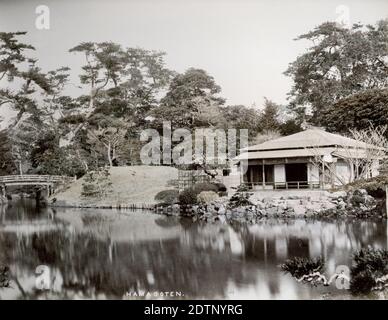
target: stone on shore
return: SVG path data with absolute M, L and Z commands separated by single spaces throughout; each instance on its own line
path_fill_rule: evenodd
M 229 220 L 253 222 L 257 219 L 264 216 L 273 217 L 332 217 L 350 216 L 364 218 L 364 217 L 381 216 L 382 214 L 378 212 L 376 199 L 371 196 L 363 189 L 353 190 L 355 191 L 320 192 L 316 195 L 301 192 L 297 194 L 268 197 L 259 198 L 255 197 L 250 198 L 251 205 L 245 205 L 236 207 L 228 205 L 229 199 L 225 197 L 212 199 L 207 193 L 203 198 L 208 200 L 206 204 L 204 203 L 192 206 L 192 214 L 196 219 L 203 220 L 210 222 Z

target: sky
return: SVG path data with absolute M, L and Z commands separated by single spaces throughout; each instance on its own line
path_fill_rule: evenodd
M 79 86 L 78 74 L 84 61 L 82 55 L 70 54 L 68 50 L 83 41 L 111 41 L 119 43 L 126 47 L 141 47 L 147 49 L 160 50 L 167 53 L 166 66 L 180 73 L 191 67 L 205 69 L 222 88 L 222 95 L 228 105 L 242 104 L 248 106 L 255 105 L 259 108 L 263 105 L 264 97 L 285 105 L 292 83 L 291 79 L 283 75 L 289 63 L 293 61 L 312 44 L 306 41 L 293 41 L 297 36 L 307 32 L 325 21 L 337 21 L 342 17 L 349 18 L 350 23 L 360 22 L 373 24 L 378 20 L 388 17 L 388 0 L 358 0 L 348 1 L 326 0 L 148 0 L 118 0 L 114 1 L 92 0 L 0 0 L 0 31 L 28 31 L 23 41 L 34 45 L 40 67 L 46 71 L 68 65 L 71 69 L 71 82 Z M 50 11 L 50 28 L 46 30 L 38 30 L 34 24 L 39 15 L 35 11 L 38 5 L 46 5 Z M 76 86 L 70 86 L 68 90 L 76 95 Z

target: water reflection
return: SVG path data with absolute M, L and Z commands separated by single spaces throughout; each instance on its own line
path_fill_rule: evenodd
M 119 213 L 114 211 L 37 208 L 30 202 L 25 201 L 1 207 L 0 232 L 0 262 L 9 265 L 20 283 L 20 288 L 0 289 L 0 298 L 39 298 L 48 294 L 35 289 L 35 270 L 38 265 L 46 265 L 50 267 L 54 285 L 55 297 L 64 298 L 122 298 L 126 292 L 181 292 L 185 298 L 298 299 L 320 298 L 324 293 L 337 298 L 345 293 L 332 288 L 313 288 L 297 283 L 289 276 L 282 273 L 278 267 L 285 259 L 295 256 L 316 257 L 322 255 L 327 262 L 327 273 L 332 274 L 338 264 L 350 265 L 351 253 L 355 250 L 371 245 L 377 248 L 387 248 L 387 227 L 385 221 L 318 221 L 291 220 L 285 221 L 266 219 L 255 225 L 200 224 L 189 221 L 142 212 Z

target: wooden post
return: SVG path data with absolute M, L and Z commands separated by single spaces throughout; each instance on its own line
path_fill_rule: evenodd
M 385 188 L 386 194 L 386 215 L 387 219 L 388 219 L 388 186 L 387 184 Z M 386 229 L 387 229 L 386 231 L 387 245 L 388 247 L 388 220 L 387 220 L 386 225 Z
M 385 189 L 386 193 L 386 213 L 388 219 L 388 185 L 386 185 L 386 191 Z
M 51 195 L 51 188 L 50 184 L 47 184 L 46 189 L 47 187 L 47 197 L 48 199 Z
M 244 172 L 242 161 L 240 163 L 239 172 L 240 186 L 244 181 L 244 174 L 243 170 Z
M 265 170 L 264 159 L 262 162 L 262 177 L 263 183 L 262 181 L 263 187 L 264 190 L 265 188 Z

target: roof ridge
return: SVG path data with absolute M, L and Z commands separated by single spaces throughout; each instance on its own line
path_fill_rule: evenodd
M 362 141 L 335 133 L 328 132 L 320 128 L 310 128 L 287 136 L 283 136 L 244 148 L 242 151 L 251 151 L 285 149 L 297 147 L 319 147 L 332 145 L 344 147 L 361 148 L 365 148 L 366 146 L 377 147 L 366 143 L 367 142 Z

